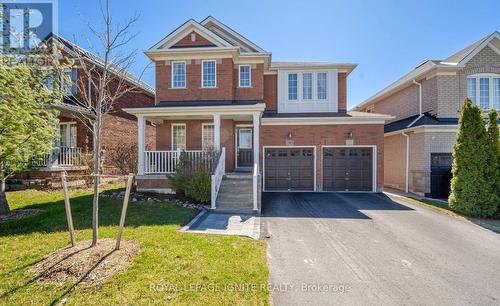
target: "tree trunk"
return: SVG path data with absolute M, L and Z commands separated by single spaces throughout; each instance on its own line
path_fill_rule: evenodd
M 100 171 L 101 158 L 100 141 L 100 124 L 101 114 L 98 113 L 97 118 L 95 125 L 94 132 L 94 161 L 95 165 L 94 170 L 94 177 L 93 200 L 93 204 L 92 227 L 93 231 L 92 238 L 92 246 L 96 246 L 98 239 L 98 215 L 99 197 Z
M 5 179 L 1 179 L 3 180 L 0 180 L 0 212 L 2 215 L 6 215 L 10 213 L 10 209 L 8 204 L 5 191 L 6 189 L 5 183 Z

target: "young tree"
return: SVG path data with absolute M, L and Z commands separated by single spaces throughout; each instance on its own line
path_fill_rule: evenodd
M 449 205 L 454 210 L 469 216 L 482 217 L 491 216 L 495 211 L 488 205 L 489 193 L 491 192 L 485 172 L 488 160 L 488 139 L 480 109 L 467 98 L 460 113 L 458 135 L 454 145 L 452 171 L 453 177 L 451 183 L 451 192 L 449 198 Z
M 93 227 L 92 246 L 96 246 L 98 239 L 98 220 L 100 175 L 102 174 L 103 153 L 101 140 L 102 128 L 107 114 L 113 111 L 113 107 L 116 101 L 124 95 L 137 90 L 138 86 L 131 82 L 131 78 L 127 71 L 134 63 L 135 51 L 128 52 L 122 49 L 136 36 L 130 32 L 132 27 L 139 20 L 137 15 L 122 24 L 113 24 L 110 9 L 110 0 L 99 2 L 102 19 L 102 30 L 98 30 L 94 25 L 87 23 L 88 28 L 100 44 L 102 51 L 98 52 L 101 58 L 96 57 L 92 53 L 77 47 L 74 51 L 75 60 L 79 68 L 79 72 L 83 73 L 84 77 L 79 78 L 77 86 L 80 94 L 79 105 L 86 111 L 96 115 L 92 118 L 86 117 L 85 124 L 93 135 L 94 173 L 92 229 Z
M 24 63 L 19 63 L 12 65 L 8 65 L 0 61 L 0 185 L 0 197 L 1 213 L 6 215 L 10 212 L 5 193 L 5 180 L 16 172 L 26 171 L 29 167 L 29 162 L 31 158 L 49 153 L 52 147 L 52 143 L 58 136 L 57 119 L 58 113 L 48 105 L 61 100 L 61 93 L 57 84 L 53 90 L 49 90 L 44 86 L 47 75 L 46 70 L 36 65 Z
M 500 148 L 498 120 L 498 115 L 495 110 L 491 110 L 488 115 L 488 131 L 489 157 L 488 161 L 487 170 L 488 171 L 487 178 L 491 185 L 491 192 L 489 202 L 491 207 L 496 207 L 496 215 L 500 216 Z

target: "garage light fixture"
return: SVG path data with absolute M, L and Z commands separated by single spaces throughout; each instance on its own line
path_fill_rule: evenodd
M 352 130 L 349 130 L 346 135 L 346 139 L 350 140 L 353 139 L 353 134 Z
M 293 136 L 291 131 L 290 130 L 287 136 L 290 140 L 292 137 Z

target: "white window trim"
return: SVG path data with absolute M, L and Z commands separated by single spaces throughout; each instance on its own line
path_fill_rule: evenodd
M 186 89 L 187 87 L 187 66 L 186 61 L 172 61 L 171 64 L 171 89 Z M 184 87 L 178 87 L 174 86 L 174 64 L 176 64 L 177 63 L 183 63 L 184 65 Z
M 60 132 L 60 126 L 65 125 L 67 126 L 66 135 L 63 137 L 67 138 L 64 140 L 70 145 L 65 147 L 78 147 L 77 146 L 78 133 L 77 128 L 76 128 L 75 129 L 75 134 L 76 144 L 75 142 L 74 146 L 71 146 L 71 126 L 73 125 L 76 127 L 77 124 L 77 122 L 73 121 L 69 121 L 71 122 L 60 122 L 59 125 L 59 134 Z M 59 139 L 59 147 L 61 147 L 61 139 Z
M 286 90 L 287 88 L 286 97 L 287 101 L 293 102 L 297 102 L 300 100 L 302 100 L 302 96 L 299 89 L 302 82 L 300 78 L 301 78 L 301 73 L 297 72 L 290 72 L 286 74 Z M 297 76 L 296 81 L 296 99 L 290 99 L 290 81 L 289 76 L 291 75 L 295 75 Z
M 203 142 L 204 142 L 205 136 L 205 126 L 211 126 L 213 127 L 214 137 L 214 141 L 215 139 L 215 124 L 213 123 L 202 123 L 202 150 L 205 150 Z M 212 148 L 214 145 L 214 143 L 212 143 Z
M 314 78 L 315 73 L 312 71 L 303 71 L 305 72 L 301 72 L 301 78 L 300 76 L 301 82 L 301 86 L 302 90 L 301 95 L 301 100 L 309 101 L 314 100 L 315 89 L 313 88 L 315 87 L 314 84 L 315 76 Z M 311 74 L 311 98 L 304 98 L 304 77 L 303 79 L 304 74 Z
M 201 87 L 204 88 L 217 88 L 217 60 L 202 60 L 201 63 Z M 215 75 L 214 78 L 214 82 L 215 80 L 214 86 L 204 86 L 204 71 L 203 66 L 205 62 L 213 62 L 215 63 L 214 68 Z
M 239 87 L 242 88 L 251 88 L 252 86 L 252 76 L 251 78 L 252 72 L 251 73 L 252 68 L 251 65 L 247 64 L 242 64 L 244 65 L 239 65 L 238 71 L 239 81 Z M 243 86 L 241 83 L 241 68 L 244 67 L 249 67 L 249 85 L 247 86 Z
M 476 79 L 476 92 L 475 103 L 480 109 L 484 111 L 493 109 L 494 95 L 494 89 L 495 91 L 493 79 L 496 78 L 500 78 L 500 74 L 488 73 L 479 73 L 481 74 L 476 74 L 467 76 L 467 80 L 470 79 Z M 489 104 L 488 108 L 481 108 L 480 105 L 480 79 L 482 78 L 487 78 L 489 79 L 488 84 L 489 82 Z M 468 91 L 468 87 L 467 90 Z M 468 92 L 467 93 L 468 96 Z
M 185 131 L 185 141 L 184 145 L 185 149 L 183 150 L 187 150 L 187 127 L 185 123 L 172 123 L 171 126 L 171 149 L 173 152 L 174 148 L 174 127 L 177 126 L 183 126 Z
M 329 99 L 328 80 L 328 72 L 317 72 L 316 75 L 316 99 L 319 101 L 326 101 Z M 319 77 L 318 77 L 321 73 L 325 74 L 325 98 L 319 98 Z

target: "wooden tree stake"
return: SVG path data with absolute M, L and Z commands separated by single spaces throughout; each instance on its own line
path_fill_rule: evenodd
M 120 246 L 123 229 L 127 210 L 129 199 L 130 194 L 133 180 L 134 177 L 133 174 L 129 174 L 128 180 L 127 181 L 127 185 L 125 194 L 123 204 L 120 221 L 119 226 L 118 234 L 116 242 L 115 250 L 119 250 Z
M 70 236 L 71 245 L 74 247 L 75 246 L 74 229 L 71 210 L 70 204 L 69 195 L 67 187 L 66 175 L 65 172 L 61 172 L 61 180 L 64 193 L 64 198 L 65 208 L 68 225 Z

